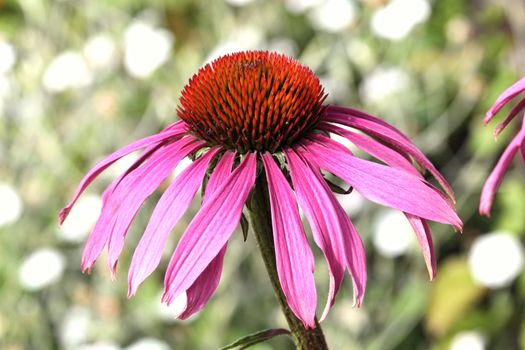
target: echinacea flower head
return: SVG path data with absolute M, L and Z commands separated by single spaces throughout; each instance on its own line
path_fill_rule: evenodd
M 101 214 L 86 244 L 82 259 L 82 270 L 90 270 L 103 249 L 107 245 L 109 266 L 114 275 L 128 229 L 143 202 L 151 195 L 186 156 L 194 160 L 173 181 L 162 195 L 134 252 L 128 275 L 129 296 L 135 294 L 139 286 L 159 265 L 168 235 L 186 211 L 200 187 L 205 186 L 201 207 L 180 238 L 166 270 L 163 300 L 169 304 L 182 293 L 186 293 L 187 305 L 179 318 L 186 318 L 198 311 L 206 304 L 218 286 L 228 242 L 240 221 L 246 201 L 258 176 L 265 177 L 269 197 L 277 272 L 283 292 L 291 309 L 306 327 L 314 327 L 317 296 L 313 273 L 314 260 L 299 213 L 300 206 L 312 230 L 313 240 L 325 256 L 330 276 L 327 301 L 321 319 L 327 315 L 341 286 L 345 271 L 349 272 L 353 283 L 355 303 L 359 305 L 363 300 L 366 282 L 366 265 L 364 247 L 356 229 L 332 192 L 321 170 L 329 172 L 343 180 L 369 200 L 404 212 L 416 232 L 431 279 L 435 274 L 435 259 L 430 232 L 426 221 L 431 220 L 461 229 L 462 224 L 454 210 L 452 189 L 440 173 L 406 136 L 385 121 L 354 109 L 323 104 L 326 95 L 315 73 L 294 59 L 275 53 L 248 51 L 223 56 L 199 70 L 183 90 L 178 111 L 180 119 L 159 133 L 137 141 L 108 156 L 86 174 L 72 200 L 60 213 L 59 221 L 63 222 L 77 199 L 93 179 L 118 159 L 131 152 L 143 149 L 138 159 L 104 191 Z M 329 137 L 338 133 L 378 161 L 359 159 L 344 146 Z M 416 166 L 429 171 L 438 182 L 444 193 L 424 179 Z
M 485 183 L 482 191 L 479 210 L 480 214 L 489 216 L 494 198 L 495 194 L 502 182 L 504 175 L 511 164 L 516 154 L 520 153 L 523 161 L 525 164 L 525 116 L 522 120 L 521 127 L 506 148 Z M 488 110 L 484 119 L 484 124 L 487 125 L 502 108 L 525 91 L 525 77 L 524 77 L 505 90 L 497 99 L 490 109 Z M 508 114 L 496 127 L 493 137 L 497 137 L 505 128 L 509 123 L 525 109 L 525 97 L 522 97 L 518 103 L 513 107 Z

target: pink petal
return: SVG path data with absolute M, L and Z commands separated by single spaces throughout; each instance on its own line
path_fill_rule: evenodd
M 290 173 L 299 204 L 308 220 L 312 229 L 314 240 L 323 252 L 328 263 L 330 278 L 330 285 L 327 303 L 320 320 L 324 320 L 334 302 L 344 276 L 345 265 L 353 272 L 350 255 L 355 254 L 365 257 L 363 251 L 359 253 L 352 250 L 350 246 L 350 242 L 346 237 L 349 231 L 344 231 L 345 225 L 341 222 L 338 208 L 339 204 L 332 194 L 330 189 L 317 169 L 315 170 L 303 162 L 293 150 L 285 150 L 287 161 L 290 168 Z M 357 284 L 355 300 L 362 300 L 364 293 L 364 282 L 360 280 L 355 282 Z M 355 274 L 359 279 L 363 274 Z M 366 262 L 360 265 L 366 266 Z
M 202 141 L 198 141 L 191 136 L 186 139 L 180 140 L 190 144 L 181 147 L 181 145 L 171 144 L 164 149 L 160 149 L 157 154 L 153 156 L 141 167 L 123 179 L 113 194 L 114 198 L 115 225 L 110 235 L 108 243 L 108 263 L 114 277 L 115 277 L 116 265 L 124 244 L 124 239 L 131 224 L 138 211 L 144 202 L 160 185 L 173 171 L 180 161 L 190 153 L 199 149 L 206 144 Z
M 408 220 L 413 228 L 420 245 L 424 258 L 431 281 L 436 277 L 436 258 L 434 252 L 433 241 L 431 236 L 431 232 L 426 221 L 420 218 L 407 213 L 405 213 Z
M 351 108 L 347 107 L 330 105 L 327 109 L 328 114 L 343 114 L 349 116 L 356 116 L 359 118 L 370 121 L 374 123 L 384 127 L 388 129 L 392 132 L 397 134 L 400 137 L 405 139 L 405 140 L 410 142 L 410 139 L 399 130 L 393 126 L 382 119 L 371 115 L 356 109 Z
M 158 202 L 152 214 L 147 227 L 135 250 L 130 267 L 128 278 L 128 297 L 131 297 L 136 291 L 139 286 L 156 268 L 160 262 L 165 244 L 169 234 L 182 216 L 186 212 L 202 182 L 208 166 L 219 150 L 217 148 L 213 148 L 182 171 L 164 193 Z
M 522 142 L 521 149 L 521 155 L 524 165 L 525 163 L 525 141 L 523 144 Z
M 230 151 L 226 151 L 217 164 L 212 173 L 208 181 L 204 195 L 203 199 L 203 203 L 207 202 L 213 193 L 225 182 L 232 172 L 232 169 L 234 162 L 236 154 Z
M 59 224 L 62 224 L 68 215 L 72 207 L 78 198 L 89 184 L 102 172 L 113 163 L 124 156 L 139 149 L 159 143 L 169 139 L 176 139 L 183 136 L 186 132 L 185 124 L 181 124 L 171 130 L 162 132 L 158 134 L 141 139 L 118 150 L 107 157 L 95 165 L 84 177 L 81 181 L 72 200 L 59 212 Z
M 495 193 L 501 184 L 504 175 L 517 152 L 521 149 L 523 150 L 523 145 L 525 141 L 525 118 L 524 120 L 524 124 L 518 134 L 514 137 L 501 156 L 497 164 L 483 186 L 481 195 L 479 211 L 481 215 L 490 216 L 490 212 Z
M 494 132 L 494 137 L 497 137 L 504 129 L 525 107 L 525 99 L 522 99 L 519 103 L 515 105 L 503 121 L 498 124 Z
M 365 197 L 372 201 L 427 219 L 455 226 L 457 229 L 462 227 L 461 221 L 449 203 L 441 197 L 438 191 L 430 186 L 417 176 L 400 170 L 358 158 L 333 149 L 329 149 L 315 142 L 307 142 L 308 152 L 304 152 L 305 157 L 318 163 L 321 167 L 346 181 Z
M 355 133 L 337 126 L 326 123 L 322 123 L 321 127 L 326 130 L 342 136 L 346 138 L 359 148 L 374 157 L 393 167 L 406 171 L 419 176 L 419 172 L 409 160 L 394 150 L 373 139 L 363 135 Z
M 177 317 L 180 319 L 186 319 L 202 309 L 207 303 L 217 288 L 219 284 L 222 272 L 224 256 L 226 252 L 227 244 L 225 244 L 218 254 L 204 270 L 201 274 L 189 288 L 186 292 L 187 298 L 186 309 Z M 203 201 L 203 203 L 207 202 L 213 193 L 225 182 L 232 172 L 232 167 L 234 163 L 235 153 L 228 151 L 221 158 L 209 179 Z
M 157 150 L 162 146 L 161 142 L 160 146 L 154 145 L 148 147 L 141 155 L 125 172 L 112 182 L 104 192 L 102 196 L 102 207 L 101 214 L 88 238 L 87 242 L 85 246 L 81 265 L 82 271 L 90 270 L 92 264 L 99 255 L 107 241 L 114 225 L 114 218 L 113 211 L 107 208 L 112 205 L 109 200 L 112 196 L 114 190 L 120 183 L 124 177 L 125 177 L 139 166 Z
M 406 171 L 422 179 L 424 179 L 418 170 L 404 157 L 395 151 L 378 142 L 375 140 L 363 135 L 357 134 L 345 129 L 325 123 L 320 125 L 328 131 L 333 132 L 342 136 L 345 137 L 352 142 L 358 147 L 391 167 Z M 340 145 L 340 144 L 327 137 L 320 135 L 315 135 L 314 139 L 321 140 L 332 148 L 335 144 Z M 445 200 L 449 200 L 440 192 L 439 193 Z
M 337 211 L 339 221 L 343 232 L 346 236 L 342 240 L 345 252 L 346 264 L 352 277 L 354 290 L 354 305 L 361 305 L 364 295 L 367 277 L 366 266 L 366 257 L 364 247 L 360 237 L 357 231 L 343 209 L 334 196 L 332 196 L 334 207 Z M 315 172 L 320 172 L 320 167 L 311 156 L 304 156 L 304 152 L 300 150 L 298 151 L 303 154 L 302 160 Z M 328 146 L 334 149 L 340 149 L 340 144 L 323 135 L 318 135 L 320 139 L 324 140 Z M 349 153 L 344 147 L 342 151 Z
M 335 297 L 343 281 L 345 266 L 344 262 L 345 256 L 342 243 L 335 241 L 341 234 L 341 229 L 337 214 L 333 207 L 333 204 L 326 190 L 322 185 L 326 186 L 326 182 L 311 171 L 299 158 L 292 150 L 285 150 L 287 161 L 290 168 L 290 173 L 299 205 L 303 210 L 310 224 L 315 242 L 323 252 L 328 265 L 330 280 L 329 286 L 328 299 L 322 315 L 320 321 L 324 320 L 335 300 Z
M 95 227 L 95 232 L 99 227 L 107 232 L 103 234 L 109 241 L 108 249 L 111 266 L 113 270 L 122 246 L 124 237 L 130 224 L 144 200 L 150 195 L 171 172 L 181 159 L 204 144 L 191 137 L 187 137 L 159 149 L 143 164 L 123 179 L 118 178 L 104 194 L 108 196 L 100 218 Z M 91 244 L 91 235 L 83 252 L 82 265 L 84 269 L 89 269 L 94 263 L 105 243 L 105 239 Z M 97 237 L 94 233 L 93 240 Z
M 248 152 L 242 162 L 228 178 L 211 196 L 203 205 L 182 236 L 170 261 L 165 277 L 165 289 L 163 299 L 169 304 L 176 297 L 189 288 L 203 271 L 219 253 L 229 239 L 239 222 L 244 204 L 254 184 L 256 167 L 256 154 Z
M 338 202 L 334 199 L 339 219 L 345 236 L 343 240 L 347 259 L 347 264 L 353 283 L 354 305 L 360 306 L 363 302 L 365 291 L 367 278 L 366 259 L 366 255 L 363 243 L 357 230 L 344 210 Z
M 417 147 L 411 141 L 392 126 L 385 126 L 385 121 L 379 122 L 378 118 L 372 117 L 361 112 L 357 114 L 326 113 L 326 121 L 342 124 L 360 130 L 384 143 L 402 154 L 413 157 L 421 166 L 429 171 L 436 179 L 450 198 L 455 202 L 455 197 L 451 187 L 443 176 Z
M 113 184 L 105 190 L 102 196 L 102 200 L 103 204 L 101 213 L 97 221 L 88 238 L 83 251 L 81 262 L 81 270 L 84 272 L 88 271 L 88 274 L 91 270 L 91 268 L 107 242 L 111 231 L 114 225 L 114 219 L 111 211 L 107 209 L 109 196 L 113 191 Z
M 495 102 L 487 112 L 484 121 L 485 125 L 488 124 L 493 117 L 511 100 L 519 94 L 525 91 L 525 77 L 524 77 L 512 85 L 508 88 L 499 96 Z
M 305 235 L 294 195 L 283 174 L 272 158 L 271 153 L 264 153 L 262 157 L 267 179 L 270 199 L 272 219 L 272 225 L 275 247 L 277 271 L 283 292 L 291 309 L 306 327 L 315 327 L 316 291 L 313 273 L 314 267 L 314 258 Z
M 185 121 L 179 120 L 167 126 L 162 132 L 171 131 L 177 129 L 182 129 L 187 130 L 188 128 L 187 124 L 184 122 Z
M 217 288 L 219 284 L 222 271 L 224 258 L 228 244 L 225 244 L 218 254 L 209 264 L 186 292 L 187 298 L 186 308 L 178 317 L 179 319 L 184 320 L 201 310 L 207 303 Z

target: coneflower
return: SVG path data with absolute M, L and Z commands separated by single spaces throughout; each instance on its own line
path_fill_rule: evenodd
M 517 153 L 521 153 L 521 157 L 525 164 L 525 118 L 523 118 L 521 127 L 504 151 L 495 167 L 485 183 L 481 195 L 479 211 L 481 215 L 489 216 L 494 197 L 503 179 L 504 175 Z M 487 112 L 483 124 L 487 125 L 502 108 L 515 98 L 525 91 L 525 77 L 515 83 L 503 92 Z M 525 109 L 525 98 L 521 98 L 519 102 L 513 107 L 504 120 L 497 125 L 494 134 L 495 138 L 502 132 L 509 123 Z
M 300 205 L 312 230 L 313 239 L 326 258 L 330 276 L 327 302 L 320 319 L 324 319 L 333 304 L 346 270 L 352 278 L 355 304 L 360 305 L 364 297 L 366 281 L 366 264 L 363 244 L 354 226 L 337 200 L 321 170 L 329 172 L 343 180 L 369 200 L 404 212 L 418 238 L 431 279 L 435 276 L 435 258 L 427 219 L 460 228 L 462 224 L 454 209 L 452 188 L 424 155 L 399 131 L 381 119 L 353 109 L 323 104 L 326 95 L 315 74 L 297 61 L 284 55 L 259 51 L 247 51 L 224 56 L 201 68 L 190 80 L 182 92 L 178 113 L 180 120 L 157 134 L 137 141 L 113 153 L 91 169 L 81 182 L 73 199 L 60 213 L 59 221 L 63 222 L 79 196 L 94 178 L 121 157 L 139 149 L 145 150 L 131 167 L 105 190 L 101 215 L 88 239 L 82 258 L 82 269 L 89 271 L 106 244 L 108 248 L 109 267 L 114 274 L 128 228 L 143 203 L 173 171 L 183 158 L 190 156 L 194 161 L 176 177 L 157 203 L 145 232 L 136 247 L 129 270 L 129 297 L 136 293 L 138 286 L 158 267 L 168 235 L 186 211 L 199 188 L 206 185 L 201 207 L 182 235 L 167 267 L 163 300 L 168 304 L 185 292 L 188 304 L 179 318 L 186 318 L 200 310 L 208 301 L 218 285 L 228 242 L 241 219 L 246 204 L 269 274 L 299 348 L 327 348 L 316 318 L 317 296 L 313 274 L 314 260 L 299 213 Z M 330 138 L 330 134 L 339 134 L 379 161 L 375 162 L 356 157 L 346 147 Z M 415 165 L 430 172 L 440 185 L 444 193 L 426 181 Z

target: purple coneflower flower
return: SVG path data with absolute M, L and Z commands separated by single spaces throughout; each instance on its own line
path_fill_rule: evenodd
M 312 230 L 313 239 L 326 257 L 330 275 L 328 298 L 321 320 L 325 317 L 333 303 L 347 269 L 353 282 L 355 303 L 361 304 L 365 292 L 366 266 L 363 244 L 355 228 L 329 187 L 320 170 L 325 170 L 344 180 L 365 197 L 374 202 L 403 211 L 416 232 L 431 278 L 435 276 L 435 258 L 427 220 L 451 225 L 460 230 L 462 225 L 453 207 L 453 191 L 444 178 L 423 154 L 399 131 L 382 120 L 354 109 L 323 104 L 326 95 L 315 74 L 295 60 L 276 53 L 252 51 L 226 55 L 203 67 L 191 79 L 182 92 L 178 113 L 180 120 L 157 134 L 137 141 L 113 153 L 91 169 L 81 182 L 72 200 L 60 213 L 59 222 L 63 222 L 79 196 L 95 177 L 122 156 L 143 148 L 142 154 L 128 170 L 114 181 L 104 192 L 102 213 L 88 239 L 82 258 L 82 269 L 89 271 L 106 244 L 108 248 L 109 267 L 114 274 L 128 228 L 143 203 L 170 174 L 183 158 L 190 156 L 194 160 L 170 185 L 157 203 L 145 232 L 136 247 L 129 271 L 129 297 L 136 293 L 138 286 L 158 267 L 168 235 L 187 209 L 199 188 L 206 183 L 202 206 L 181 237 L 167 267 L 163 300 L 169 304 L 182 293 L 187 294 L 187 305 L 180 318 L 187 318 L 206 304 L 218 285 L 228 242 L 240 220 L 244 206 L 258 175 L 266 178 L 270 202 L 277 271 L 281 286 L 290 308 L 306 327 L 314 327 L 317 296 L 313 275 L 314 259 L 299 214 L 300 205 Z M 345 147 L 328 137 L 332 133 L 344 137 L 381 162 L 374 162 L 357 158 Z M 413 163 L 430 172 L 441 186 L 446 195 L 427 182 Z
M 504 175 L 516 154 L 520 151 L 522 159 L 525 164 L 525 118 L 523 118 L 521 128 L 504 151 L 495 167 L 485 183 L 482 191 L 479 210 L 480 214 L 488 216 L 490 215 L 491 208 L 495 194 L 501 183 Z M 525 77 L 515 83 L 503 92 L 489 110 L 488 110 L 484 119 L 484 124 L 487 125 L 500 110 L 513 99 L 525 91 Z M 511 110 L 504 120 L 498 124 L 494 132 L 495 139 L 505 128 L 525 107 L 525 98 L 522 98 Z

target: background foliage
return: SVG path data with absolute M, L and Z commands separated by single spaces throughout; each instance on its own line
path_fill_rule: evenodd
M 59 231 L 55 218 L 85 171 L 98 159 L 133 140 L 156 132 L 176 119 L 175 111 L 180 90 L 200 65 L 221 53 L 242 49 L 270 49 L 290 54 L 311 67 L 320 77 L 330 95 L 329 102 L 359 108 L 381 116 L 407 133 L 450 180 L 459 198 L 458 210 L 466 225 L 462 236 L 441 225 L 432 225 L 438 257 L 438 278 L 429 283 L 421 253 L 411 239 L 392 252 L 389 248 L 403 240 L 404 226 L 389 220 L 390 241 L 379 233 L 388 212 L 360 200 L 355 192 L 344 200 L 367 246 L 369 284 L 363 308 L 352 308 L 352 291 L 348 279 L 323 327 L 333 349 L 446 349 L 468 343 L 492 349 L 517 349 L 525 338 L 525 275 L 521 269 L 502 286 L 490 287 L 475 279 L 469 258 L 474 243 L 485 233 L 504 230 L 523 243 L 525 231 L 525 193 L 524 168 L 519 162 L 508 175 L 497 198 L 491 219 L 478 217 L 477 208 L 481 185 L 512 132 L 506 131 L 493 143 L 492 127 L 482 127 L 482 117 L 499 93 L 525 73 L 525 5 L 520 0 L 487 0 L 393 1 L 400 6 L 386 11 L 389 0 L 316 0 L 304 1 L 108 0 L 0 1 L 0 349 L 213 349 L 233 341 L 238 337 L 264 328 L 284 326 L 252 237 L 245 244 L 239 231 L 231 244 L 220 288 L 204 311 L 184 323 L 173 319 L 177 310 L 160 307 L 163 273 L 162 268 L 149 278 L 132 300 L 126 301 L 126 272 L 134 246 L 144 229 L 158 194 L 144 206 L 130 231 L 115 283 L 111 281 L 104 255 L 90 275 L 81 275 L 79 266 L 82 244 L 99 210 L 101 191 L 130 159 L 121 162 L 94 184 L 68 226 Z M 323 260 L 318 256 L 316 276 L 321 293 L 326 293 L 327 275 Z M 292 342 L 279 338 L 254 349 L 291 349 Z M 505 254 L 496 247 L 487 257 L 488 266 L 497 266 Z M 165 253 L 167 258 L 185 225 L 179 225 Z

